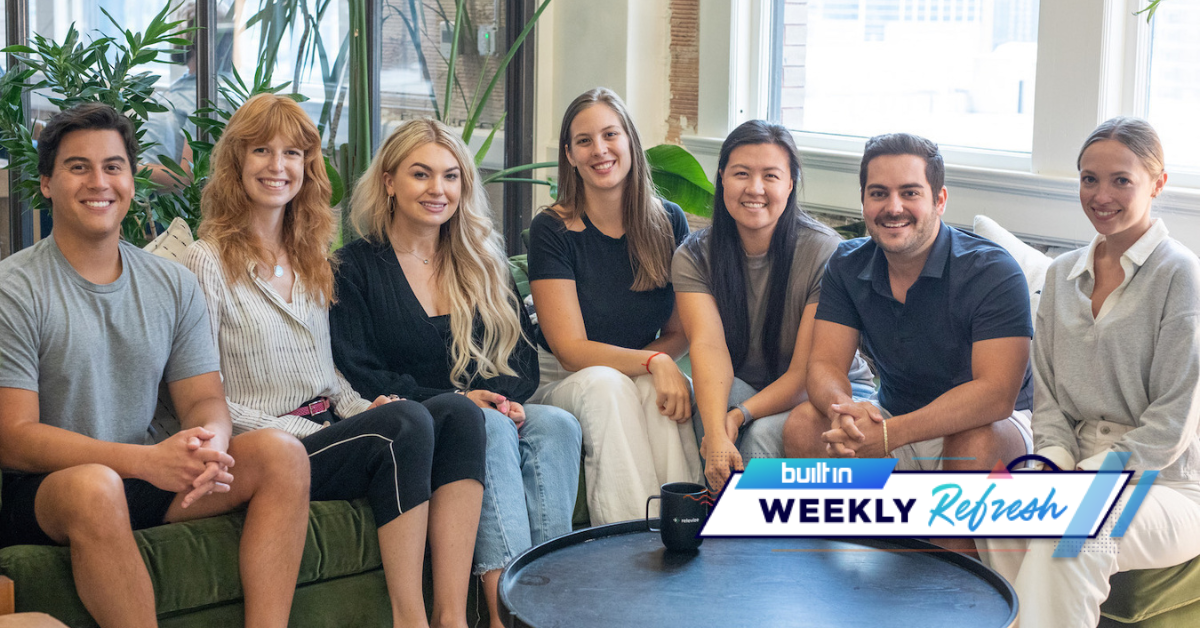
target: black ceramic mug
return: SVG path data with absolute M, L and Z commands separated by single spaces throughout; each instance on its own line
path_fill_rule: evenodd
M 685 482 L 663 484 L 660 489 L 661 495 L 652 496 L 647 499 L 646 506 L 647 525 L 650 531 L 660 531 L 662 542 L 667 549 L 681 551 L 696 550 L 704 540 L 698 534 L 702 528 L 707 517 L 708 507 L 707 489 L 703 485 Z M 649 525 L 649 512 L 651 500 L 660 499 L 660 529 L 655 529 Z

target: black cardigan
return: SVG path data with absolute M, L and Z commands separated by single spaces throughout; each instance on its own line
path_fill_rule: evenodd
M 389 242 L 374 244 L 363 239 L 340 248 L 336 287 L 337 301 L 329 312 L 334 363 L 358 393 L 369 400 L 381 395 L 393 394 L 419 401 L 454 390 L 450 380 L 450 350 L 449 315 L 429 317 L 414 294 Z M 524 306 L 518 302 L 519 315 L 526 338 L 519 341 L 509 360 L 509 366 L 519 375 L 484 379 L 473 374 L 466 389 L 483 389 L 501 394 L 521 404 L 529 398 L 538 386 L 539 373 L 536 349 L 526 339 L 533 338 L 535 333 Z M 476 335 L 482 334 L 481 321 L 476 317 L 474 328 Z M 475 373 L 476 365 L 472 362 L 467 373 Z

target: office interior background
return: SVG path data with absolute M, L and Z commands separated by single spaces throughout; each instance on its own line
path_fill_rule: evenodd
M 758 117 L 780 122 L 794 131 L 804 160 L 803 206 L 833 221 L 853 219 L 860 211 L 857 171 L 863 140 L 877 133 L 909 130 L 940 143 L 948 163 L 946 222 L 969 227 L 975 214 L 987 215 L 1029 243 L 1059 249 L 1083 245 L 1093 233 L 1078 204 L 1075 159 L 1081 141 L 1099 121 L 1121 114 L 1146 117 L 1163 137 L 1170 181 L 1155 206 L 1177 239 L 1200 253 L 1200 37 L 1200 2 L 1162 0 L 1152 21 L 1144 13 L 1148 0 L 549 0 L 187 0 L 171 18 L 195 18 L 196 73 L 183 64 L 149 63 L 160 96 L 189 87 L 198 101 L 223 103 L 222 86 L 271 70 L 271 83 L 307 97 L 304 107 L 320 123 L 331 164 L 340 169 L 368 137 L 371 150 L 403 119 L 435 115 L 455 127 L 474 126 L 470 143 L 485 174 L 500 175 L 487 189 L 512 254 L 523 252 L 519 234 L 536 210 L 551 201 L 551 187 L 528 181 L 554 176 L 553 167 L 505 174 L 517 165 L 554 161 L 561 112 L 576 95 L 596 85 L 611 87 L 627 101 L 645 145 L 682 144 L 712 178 L 721 140 L 739 122 Z M 142 32 L 163 6 L 135 0 L 10 0 L 0 5 L 7 45 L 28 44 L 37 36 L 62 43 L 73 26 L 83 40 Z M 45 236 L 51 224 L 6 176 L 0 183 L 0 258 Z M 56 111 L 47 89 L 25 93 L 25 120 L 32 128 Z M 537 25 L 511 56 L 511 44 L 535 16 Z

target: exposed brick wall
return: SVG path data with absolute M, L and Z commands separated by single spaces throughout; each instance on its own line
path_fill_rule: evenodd
M 698 118 L 699 60 L 699 0 L 670 0 L 669 88 L 670 94 L 667 143 L 679 143 L 683 131 L 695 131 Z

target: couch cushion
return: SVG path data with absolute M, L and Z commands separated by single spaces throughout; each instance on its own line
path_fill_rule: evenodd
M 160 615 L 239 600 L 242 596 L 238 567 L 238 546 L 244 511 L 223 516 L 142 530 L 134 534 L 155 587 L 157 611 Z M 298 582 L 300 586 L 380 568 L 381 562 L 372 512 L 363 500 L 353 501 L 314 502 L 310 507 L 309 526 Z M 35 546 L 17 546 L 0 550 L 0 572 L 15 580 L 16 610 L 48 612 L 70 625 L 94 625 L 76 594 L 71 575 L 69 552 L 65 547 Z
M 1031 310 L 1036 318 L 1041 292 L 1045 282 L 1046 271 L 1052 260 L 1049 256 L 1026 244 L 987 216 L 978 215 L 974 217 L 973 230 L 976 234 L 991 240 L 1002 247 L 1012 255 L 1022 270 L 1029 285 Z
M 1200 560 L 1194 560 L 1168 568 L 1130 571 L 1116 574 L 1110 578 L 1111 592 L 1101 608 L 1104 615 L 1128 623 L 1139 622 L 1165 612 L 1190 605 L 1200 599 Z
M 146 251 L 161 257 L 182 263 L 182 258 L 187 246 L 193 242 L 193 237 L 190 229 L 185 221 L 179 217 L 175 217 L 167 229 L 160 234 L 152 241 L 144 247 Z

